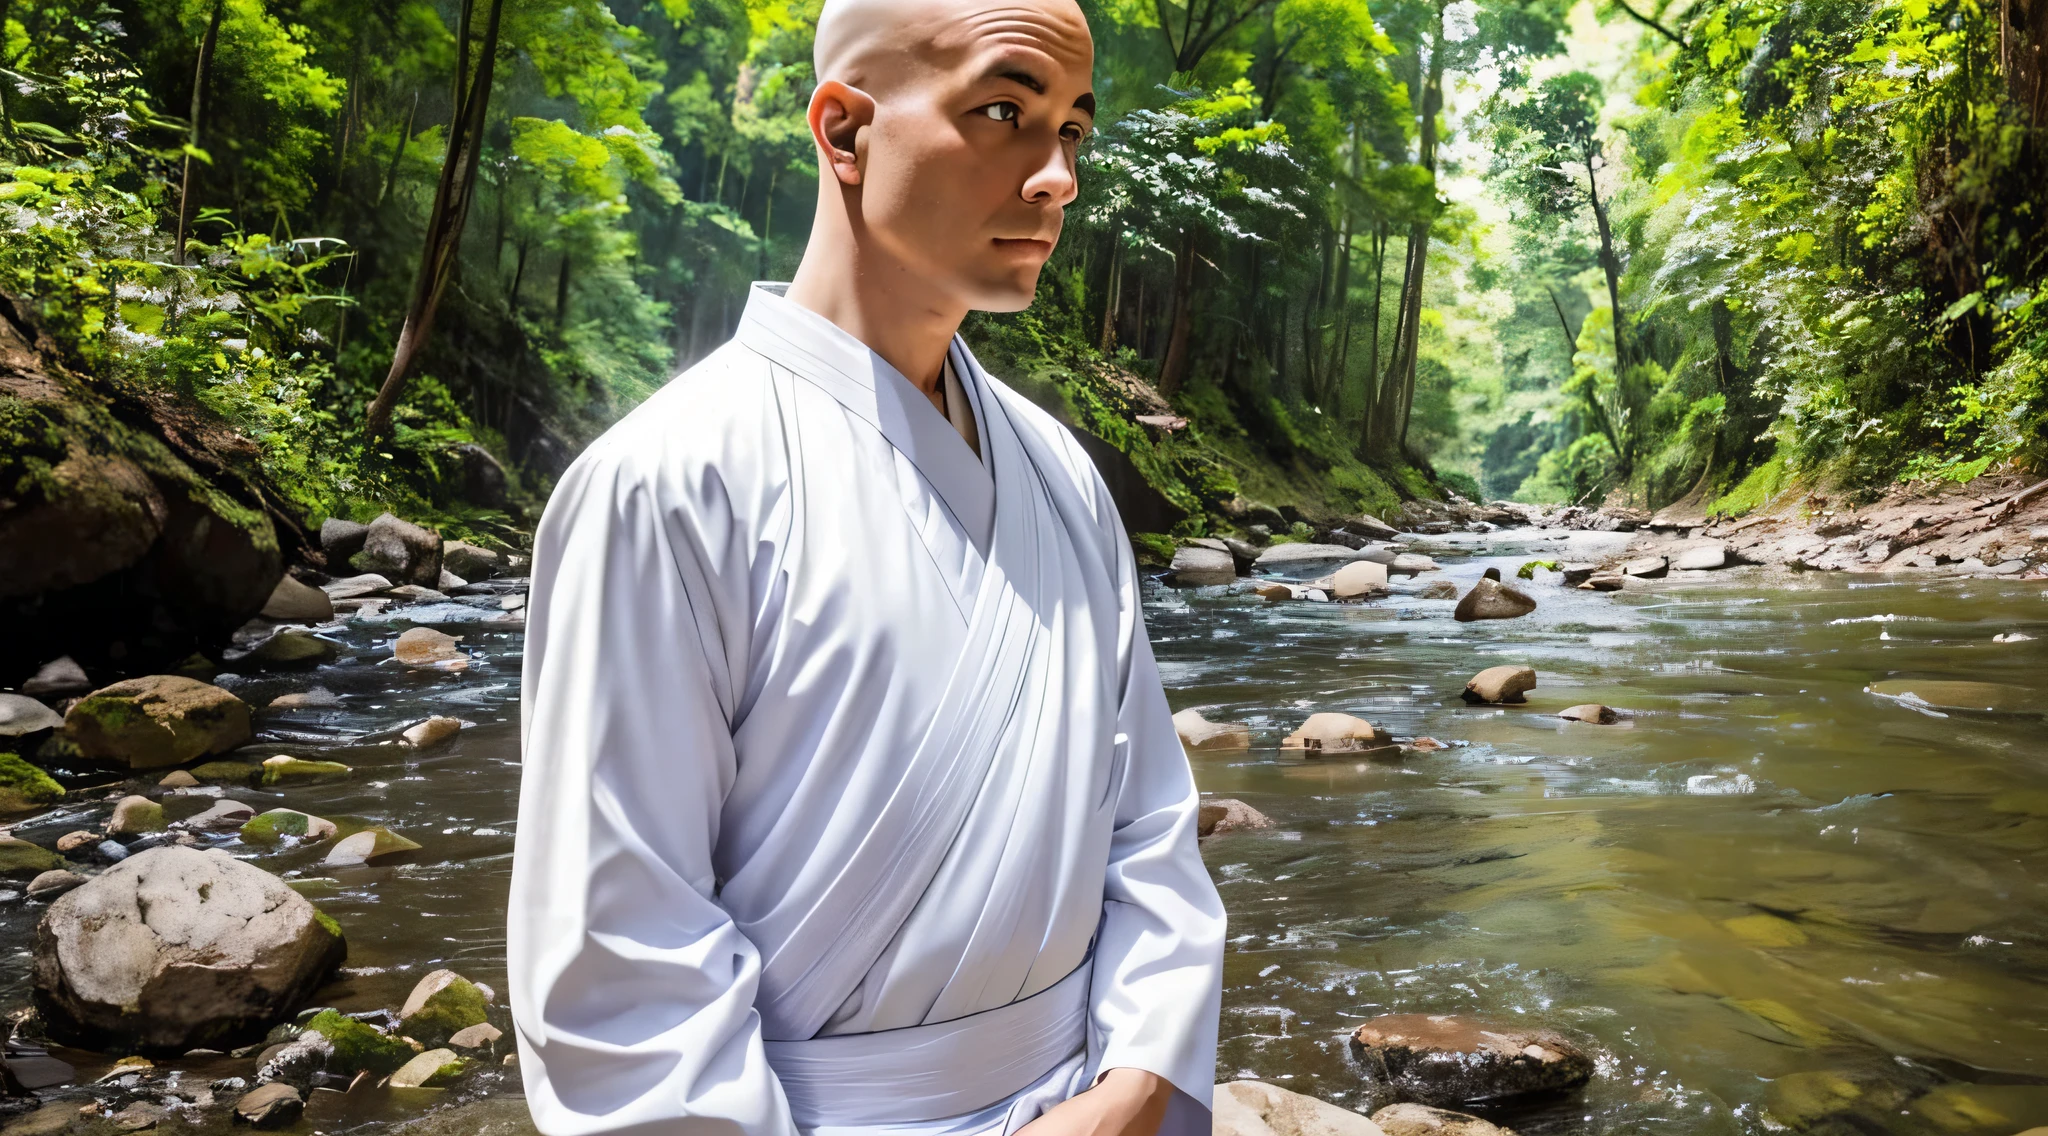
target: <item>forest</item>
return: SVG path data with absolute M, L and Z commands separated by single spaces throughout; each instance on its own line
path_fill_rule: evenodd
M 1406 499 L 1441 495 L 1656 507 L 1689 495 L 1714 512 L 1741 513 L 1793 485 L 1825 482 L 1868 493 L 1907 479 L 1966 481 L 1995 466 L 2038 467 L 2044 454 L 2043 137 L 2048 2 L 2004 0 L 1083 0 L 1096 34 L 1100 127 L 1083 154 L 1083 191 L 1032 309 L 971 320 L 968 337 L 992 368 L 1127 457 L 1182 514 L 1174 535 L 1201 535 L 1257 501 L 1313 518 L 1390 511 Z M 0 290 L 82 376 L 147 394 L 240 435 L 300 523 L 396 511 L 486 543 L 516 544 L 567 461 L 617 416 L 728 335 L 750 279 L 787 279 L 803 249 L 816 174 L 806 107 L 813 0 L 0 0 Z M 31 500 L 62 456 L 13 398 L 0 400 L 0 496 Z

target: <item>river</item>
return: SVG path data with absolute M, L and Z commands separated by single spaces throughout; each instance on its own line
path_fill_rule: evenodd
M 1377 1103 L 1345 1045 L 1351 1029 L 1386 1012 L 1477 1013 L 1558 1027 L 1589 1046 L 1600 1071 L 1571 1098 L 1487 1115 L 1527 1133 L 1825 1131 L 2007 1136 L 2048 1121 L 2048 754 L 2039 713 L 1947 713 L 1865 692 L 1882 679 L 2006 683 L 2023 711 L 2039 711 L 2048 632 L 2039 584 L 1959 578 L 1755 574 L 1739 570 L 1609 595 L 1562 588 L 1547 571 L 1527 586 L 1541 607 L 1521 620 L 1456 624 L 1451 602 L 1395 597 L 1364 605 L 1264 602 L 1237 589 L 1147 589 L 1146 614 L 1172 705 L 1252 725 L 1250 752 L 1194 758 L 1204 794 L 1243 799 L 1274 819 L 1273 829 L 1213 836 L 1204 851 L 1231 915 L 1218 1078 L 1258 1077 L 1358 1109 Z M 340 657 L 311 671 L 266 671 L 227 680 L 252 705 L 317 684 L 342 696 L 340 708 L 259 714 L 259 750 L 354 765 L 350 780 L 232 797 L 384 824 L 426 846 L 412 864 L 323 871 L 318 849 L 253 854 L 337 918 L 350 940 L 346 971 L 319 999 L 345 1011 L 397 1006 L 420 975 L 442 965 L 504 990 L 502 917 L 516 817 L 519 632 L 515 625 L 453 625 L 474 661 L 462 674 L 408 671 L 390 658 L 403 619 L 346 623 Z M 1278 740 L 1314 710 L 1341 710 L 1450 747 L 1393 761 L 1280 762 Z M 1521 531 L 1417 541 L 1462 588 L 1491 565 L 1511 579 L 1524 560 L 1584 558 L 1625 537 Z M 315 1094 L 305 1131 L 377 1130 L 439 1098 L 410 1094 Z M 1475 671 L 1505 662 L 1535 666 L 1540 684 L 1524 707 L 1468 707 L 1456 696 Z M 0 973 L 0 1007 L 26 1003 L 28 946 L 40 904 L 0 907 L 0 940 L 16 945 Z M 17 830 L 38 843 L 102 820 L 111 804 L 95 795 Z M 471 723 L 451 744 L 421 753 L 396 746 L 395 729 L 434 713 Z M 1557 709 L 1600 701 L 1633 715 L 1607 727 L 1560 722 Z M 516 1074 L 492 1068 L 457 1095 L 516 1092 Z M 191 1074 L 223 1077 L 250 1064 L 219 1057 Z M 90 1077 L 107 1059 L 67 1052 Z M 174 799 L 172 816 L 211 803 Z M 1994 644 L 2012 630 L 2041 638 Z

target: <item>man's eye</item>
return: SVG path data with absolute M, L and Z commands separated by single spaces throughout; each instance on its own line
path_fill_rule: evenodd
M 1010 102 L 997 102 L 978 109 L 979 112 L 996 121 L 1016 121 L 1021 110 L 1017 104 Z

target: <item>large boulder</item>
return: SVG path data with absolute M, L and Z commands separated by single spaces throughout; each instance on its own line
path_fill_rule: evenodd
M 249 707 L 229 691 L 179 675 L 154 675 L 122 681 L 93 692 L 72 706 L 65 719 L 64 734 L 87 759 L 137 769 L 183 764 L 200 756 L 224 752 L 249 740 L 252 731 Z
M 36 930 L 33 967 L 34 999 L 53 1038 L 91 1048 L 177 1053 L 196 1047 L 225 1048 L 259 1037 L 269 1026 L 294 1011 L 339 966 L 347 951 L 340 928 L 282 881 L 221 851 L 166 845 L 135 854 L 55 901 Z
M 1386 1136 L 1373 1120 L 1336 1105 L 1260 1081 L 1237 1081 L 1215 1085 L 1212 1100 L 1213 1136 Z
M 438 532 L 404 521 L 387 512 L 380 515 L 369 524 L 362 549 L 349 562 L 355 572 L 380 574 L 399 584 L 409 583 L 433 589 L 439 582 L 442 568 L 442 540 Z
M 1686 549 L 1673 556 L 1669 562 L 1670 568 L 1676 570 L 1713 570 L 1722 568 L 1730 564 L 1730 555 L 1727 546 L 1720 542 L 1710 542 Z
M 0 744 L 7 744 L 16 739 L 62 726 L 63 718 L 39 700 L 19 694 L 0 693 Z
M 443 545 L 443 568 L 469 581 L 486 579 L 504 573 L 508 559 L 500 553 L 461 541 L 451 541 Z
M 1569 1040 L 1551 1030 L 1449 1015 L 1400 1014 L 1376 1017 L 1355 1030 L 1350 1044 L 1369 1076 L 1391 1088 L 1404 1099 L 1443 1108 L 1470 1102 L 1496 1102 L 1530 1094 L 1570 1090 L 1586 1083 L 1593 1071 L 1593 1061 Z
M 324 622 L 334 617 L 333 601 L 323 590 L 301 582 L 289 574 L 281 577 L 260 613 L 264 618 L 286 622 Z
M 1255 565 L 1260 569 L 1286 571 L 1313 564 L 1320 564 L 1333 561 L 1348 561 L 1360 558 L 1360 551 L 1342 545 L 1299 542 L 1289 542 L 1272 545 L 1261 552 Z
M 1360 559 L 1343 565 L 1332 575 L 1332 594 L 1339 600 L 1363 598 L 1388 589 L 1388 566 L 1371 560 Z
M 39 331 L 23 303 L 0 293 L 0 628 L 0 685 L 14 685 L 59 653 L 69 652 L 91 668 L 150 669 L 167 666 L 197 650 L 213 650 L 263 605 L 288 560 L 310 543 L 262 470 L 260 449 L 194 404 L 152 389 L 70 371 L 53 341 Z
M 1517 588 L 1493 579 L 1480 579 L 1459 602 L 1454 612 L 1454 619 L 1460 622 L 1518 618 L 1536 610 L 1537 604 L 1535 600 Z
M 1374 1113 L 1372 1118 L 1388 1136 L 1515 1136 L 1513 1130 L 1499 1127 L 1476 1116 L 1415 1103 L 1404 1102 L 1387 1106 Z
M 1387 731 L 1366 720 L 1351 715 L 1332 712 L 1319 712 L 1311 716 L 1303 725 L 1283 739 L 1281 749 L 1283 757 L 1305 758 L 1372 753 L 1397 756 L 1400 748 Z
M 1233 556 L 1227 551 L 1190 544 L 1177 548 L 1170 567 L 1171 583 L 1184 587 L 1195 587 L 1231 583 L 1237 576 L 1237 567 Z
M 336 517 L 328 517 L 322 524 L 319 531 L 319 540 L 330 568 L 340 568 L 361 551 L 367 537 L 368 525 Z

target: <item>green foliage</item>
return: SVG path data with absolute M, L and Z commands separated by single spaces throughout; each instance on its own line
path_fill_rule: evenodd
M 1793 477 L 1785 457 L 1781 454 L 1754 468 L 1737 486 L 1710 504 L 1709 515 L 1739 517 L 1769 505 L 1792 483 Z
M 1517 578 L 1533 580 L 1537 570 L 1560 571 L 1559 563 L 1554 560 L 1531 560 L 1522 564 L 1516 571 Z

